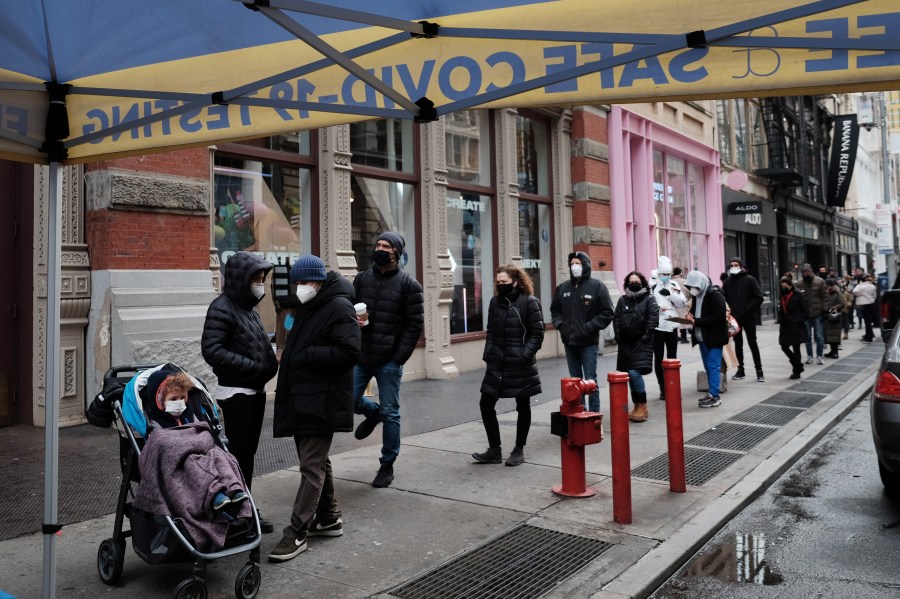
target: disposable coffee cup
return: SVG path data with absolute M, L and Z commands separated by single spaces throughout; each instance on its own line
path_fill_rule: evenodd
M 358 303 L 354 305 L 357 317 L 360 321 L 362 326 L 366 326 L 368 323 L 367 307 L 365 303 Z

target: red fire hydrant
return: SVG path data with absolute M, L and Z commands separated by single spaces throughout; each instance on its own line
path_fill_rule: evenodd
M 598 390 L 596 381 L 573 378 L 562 378 L 561 383 L 561 410 L 551 414 L 551 433 L 561 437 L 561 450 L 562 484 L 552 488 L 553 492 L 559 495 L 574 497 L 589 497 L 595 494 L 597 490 L 586 488 L 585 446 L 602 442 L 602 413 L 584 411 L 583 396 Z

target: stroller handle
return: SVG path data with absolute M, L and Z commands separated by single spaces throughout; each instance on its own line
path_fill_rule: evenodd
M 108 380 L 117 377 L 120 373 L 127 372 L 133 373 L 154 368 L 160 365 L 158 364 L 135 364 L 133 365 L 122 365 L 109 368 L 104 375 L 104 380 Z

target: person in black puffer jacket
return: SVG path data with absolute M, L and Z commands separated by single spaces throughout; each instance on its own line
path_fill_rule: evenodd
M 745 378 L 743 343 L 744 336 L 749 346 L 757 375 L 757 382 L 765 382 L 760 353 L 756 335 L 756 328 L 760 315 L 760 308 L 764 299 L 757 280 L 745 270 L 743 260 L 739 257 L 734 257 L 729 262 L 728 278 L 724 281 L 722 289 L 732 315 L 738 322 L 740 329 L 737 334 L 733 337 L 735 353 L 738 361 L 738 370 L 732 378 L 737 381 Z
M 564 346 L 570 376 L 583 379 L 596 380 L 598 348 L 600 332 L 612 322 L 613 309 L 608 290 L 600 280 L 591 277 L 591 261 L 587 254 L 581 251 L 570 253 L 568 257 L 569 269 L 571 277 L 557 287 L 550 308 L 551 319 L 554 326 L 560 333 Z M 596 412 L 600 409 L 599 389 L 588 396 L 587 409 Z
M 421 285 L 410 275 L 401 269 L 400 262 L 404 254 L 405 241 L 399 233 L 389 231 L 381 234 L 376 241 L 373 257 L 374 267 L 357 274 L 354 280 L 355 302 L 366 304 L 367 314 L 358 317 L 362 328 L 362 354 L 354 372 L 355 386 L 355 412 L 367 416 L 354 432 L 357 439 L 363 439 L 370 435 L 379 422 L 383 422 L 383 440 L 379 471 L 372 483 L 375 488 L 389 487 L 393 479 L 393 465 L 400 451 L 400 424 L 399 393 L 403 372 L 403 366 L 411 356 L 422 332 L 424 321 L 423 291 Z M 373 376 L 377 381 L 380 405 L 365 397 L 363 393 Z
M 287 561 L 306 549 L 306 536 L 340 536 L 343 531 L 341 515 L 335 498 L 331 464 L 328 456 L 334 432 L 350 432 L 353 428 L 353 367 L 358 361 L 361 344 L 361 331 L 353 306 L 354 290 L 350 282 L 334 271 L 326 272 L 324 263 L 318 256 L 308 255 L 300 258 L 292 267 L 291 278 L 297 285 L 297 296 L 301 303 L 294 313 L 294 323 L 282 354 L 275 399 L 273 432 L 275 437 L 293 436 L 299 461 L 301 480 L 292 511 L 290 524 L 284 528 L 282 541 L 269 554 L 270 561 Z
M 641 272 L 631 271 L 624 279 L 624 294 L 619 298 L 615 311 L 613 323 L 618 350 L 616 370 L 628 373 L 631 393 L 634 407 L 628 418 L 634 422 L 644 422 L 648 419 L 647 397 L 643 376 L 652 372 L 654 361 L 653 341 L 655 330 L 659 323 L 659 308 L 653 293 L 651 293 L 646 277 Z
M 517 265 L 507 264 L 495 270 L 495 296 L 490 300 L 487 327 L 487 335 L 483 357 L 487 368 L 481 387 L 480 411 L 490 446 L 485 452 L 474 453 L 472 458 L 481 463 L 501 463 L 502 457 L 499 427 L 495 407 L 499 397 L 515 397 L 518 415 L 515 446 L 505 464 L 509 466 L 516 466 L 524 462 L 524 450 L 531 421 L 530 398 L 542 392 L 535 356 L 543 344 L 544 324 L 540 302 L 533 294 L 533 284 L 529 275 Z
M 237 458 L 249 490 L 253 477 L 254 461 L 262 428 L 266 405 L 265 386 L 278 371 L 278 364 L 267 333 L 255 308 L 265 293 L 265 278 L 272 268 L 271 264 L 249 252 L 237 252 L 230 257 L 224 268 L 224 286 L 222 294 L 212 301 L 208 309 L 201 341 L 202 355 L 219 380 L 214 397 L 222 409 L 225 430 L 231 453 Z M 262 532 L 273 532 L 273 525 L 261 518 Z

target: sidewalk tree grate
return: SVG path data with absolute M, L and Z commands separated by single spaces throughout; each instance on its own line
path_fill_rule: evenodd
M 764 424 L 776 426 L 780 426 L 785 424 L 801 414 L 803 410 L 794 408 L 766 405 L 756 405 L 741 412 L 730 418 L 729 420 L 755 424 Z
M 728 422 L 716 426 L 685 442 L 689 445 L 720 449 L 743 451 L 748 451 L 778 430 L 777 428 L 739 424 Z
M 695 486 L 703 485 L 715 476 L 723 471 L 743 456 L 744 454 L 691 447 L 685 447 L 685 459 L 686 483 Z M 633 477 L 664 481 L 669 481 L 668 452 L 632 470 Z
M 794 408 L 806 409 L 822 400 L 826 395 L 818 393 L 801 393 L 789 391 L 782 391 L 773 395 L 769 398 L 761 402 L 760 405 L 776 405 Z
M 559 584 L 599 557 L 614 545 L 608 542 L 527 525 L 520 525 L 477 548 L 461 555 L 427 573 L 386 591 L 391 596 L 410 599 L 430 599 L 442 597 L 463 598 L 467 597 L 490 598 L 537 598 L 556 588 Z
M 813 393 L 819 393 L 828 394 L 834 391 L 843 385 L 843 382 L 818 382 L 809 380 L 797 383 L 788 388 L 789 391 L 793 391 Z
M 827 372 L 823 370 L 816 373 L 806 378 L 806 381 L 819 382 L 837 382 L 842 384 L 848 381 L 854 375 L 846 372 Z

